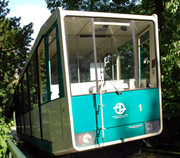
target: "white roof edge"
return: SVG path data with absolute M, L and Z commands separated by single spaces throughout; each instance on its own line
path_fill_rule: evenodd
M 63 10 L 64 16 L 82 16 L 99 18 L 103 17 L 112 18 L 118 18 L 127 19 L 148 20 L 153 20 L 154 22 L 155 18 L 155 14 L 151 15 L 143 15 L 131 14 L 117 13 L 103 12 L 99 12 L 85 11 L 81 11 L 67 10 Z

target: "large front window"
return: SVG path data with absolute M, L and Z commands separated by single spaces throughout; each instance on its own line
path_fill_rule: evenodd
M 66 36 L 69 64 L 69 74 L 70 78 L 72 95 L 78 95 L 103 92 L 112 92 L 128 90 L 132 89 L 157 87 L 156 72 L 156 65 L 154 39 L 153 22 L 149 21 L 128 20 L 120 19 L 94 18 L 74 17 L 65 17 Z

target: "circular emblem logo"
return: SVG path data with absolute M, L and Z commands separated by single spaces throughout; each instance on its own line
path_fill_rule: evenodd
M 115 112 L 118 114 L 123 114 L 126 109 L 124 104 L 122 103 L 117 103 L 113 109 L 115 109 Z

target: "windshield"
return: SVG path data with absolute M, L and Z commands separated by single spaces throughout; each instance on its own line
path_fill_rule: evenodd
M 70 78 L 72 95 L 78 95 L 94 93 L 99 93 L 100 89 L 104 92 L 122 91 L 127 90 L 141 88 L 157 87 L 156 74 L 156 67 L 155 52 L 154 39 L 153 22 L 149 21 L 128 20 L 120 19 L 95 18 L 77 17 L 65 17 L 66 36 L 69 64 L 69 74 Z

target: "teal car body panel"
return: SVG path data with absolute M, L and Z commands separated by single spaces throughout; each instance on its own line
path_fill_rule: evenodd
M 138 136 L 146 134 L 145 131 L 145 121 L 160 120 L 160 106 L 159 92 L 158 88 L 152 88 L 150 89 L 144 89 L 138 90 L 124 91 L 119 95 L 114 92 L 110 93 L 103 93 L 102 96 L 103 112 L 103 116 L 105 140 L 103 141 L 107 142 L 119 140 L 124 140 L 125 138 L 129 138 Z M 101 112 L 99 104 L 100 104 L 100 94 L 89 94 L 91 95 L 75 96 L 71 97 L 74 128 L 74 133 L 80 133 L 92 131 L 95 131 L 96 135 L 98 135 L 98 143 L 102 143 L 102 132 L 101 127 L 102 123 L 101 116 Z

